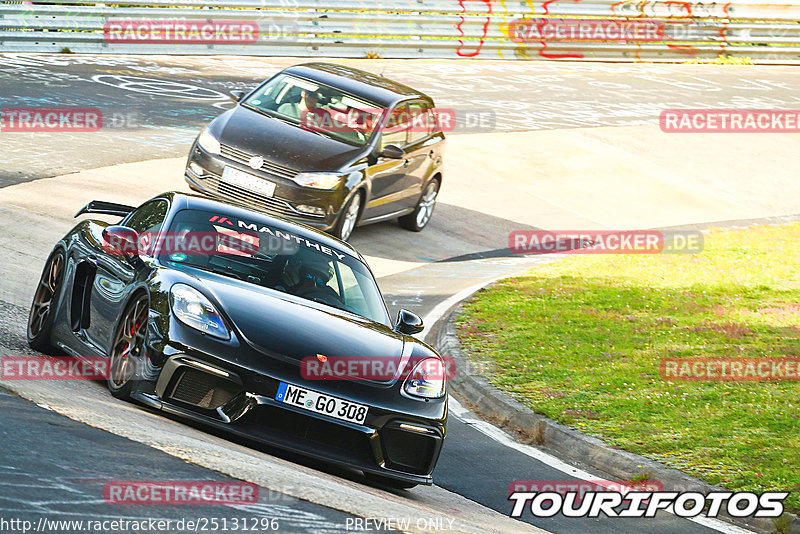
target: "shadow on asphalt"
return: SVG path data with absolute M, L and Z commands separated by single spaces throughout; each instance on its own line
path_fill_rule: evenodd
M 399 261 L 417 262 L 460 261 L 493 257 L 515 256 L 508 249 L 508 237 L 510 232 L 540 230 L 540 228 L 467 208 L 439 202 L 427 228 L 417 234 L 401 228 L 395 220 L 359 227 L 354 232 L 350 242 L 355 247 L 364 255 Z

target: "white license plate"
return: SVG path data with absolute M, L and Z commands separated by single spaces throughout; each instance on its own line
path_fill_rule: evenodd
M 273 196 L 276 184 L 260 177 L 231 167 L 226 166 L 223 171 L 222 180 L 229 184 L 240 187 L 259 194 L 269 197 Z
M 365 421 L 368 410 L 367 406 L 359 404 L 304 388 L 281 382 L 275 397 L 277 401 L 299 407 L 309 411 L 326 415 L 338 419 L 361 424 Z

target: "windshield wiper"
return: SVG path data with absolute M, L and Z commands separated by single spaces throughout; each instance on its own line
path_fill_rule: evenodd
M 328 133 L 304 127 L 303 125 L 288 118 L 281 117 L 277 116 L 266 110 L 263 110 L 245 103 L 242 103 L 243 106 L 265 116 L 302 129 L 330 139 L 336 140 L 338 141 L 339 139 Z
M 256 112 L 267 117 L 275 119 L 285 123 L 290 124 L 297 126 L 298 125 L 287 119 L 279 117 L 275 115 L 270 111 L 255 107 L 247 103 L 243 103 L 242 106 L 246 108 Z
M 310 129 L 306 128 L 302 128 L 305 130 L 316 134 L 330 139 L 339 140 L 330 134 L 317 130 Z
M 267 116 L 279 121 L 290 125 L 299 127 L 299 124 L 296 123 L 289 119 L 285 118 L 278 117 L 274 115 L 270 115 L 268 114 Z

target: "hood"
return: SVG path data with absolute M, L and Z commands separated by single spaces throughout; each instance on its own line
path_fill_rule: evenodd
M 357 147 L 319 135 L 238 105 L 213 121 L 210 130 L 217 136 L 221 143 L 249 153 L 262 156 L 266 160 L 301 172 L 312 171 L 334 172 L 340 170 L 363 154 L 365 147 Z
M 299 298 L 249 284 L 239 283 L 214 275 L 202 279 L 207 290 L 206 294 L 215 298 L 221 307 L 221 312 L 229 318 L 245 343 L 264 355 L 297 364 L 304 358 L 320 354 L 330 357 L 354 357 L 389 358 L 395 366 L 401 362 L 404 343 L 403 336 L 391 330 L 388 326 L 342 312 L 341 314 L 327 307 Z

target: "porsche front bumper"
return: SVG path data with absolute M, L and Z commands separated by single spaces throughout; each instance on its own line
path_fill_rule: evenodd
M 387 400 L 392 396 L 401 397 L 397 387 L 369 391 L 376 396 L 372 404 L 364 394 L 352 400 L 370 406 L 367 418 L 363 425 L 320 414 L 274 400 L 279 384 L 288 378 L 279 370 L 274 376 L 237 366 L 228 361 L 183 348 L 165 361 L 157 381 L 134 393 L 134 398 L 149 406 L 266 444 L 335 464 L 410 483 L 428 485 L 432 483 L 432 473 L 440 453 L 446 430 L 447 399 L 440 399 L 438 409 L 422 401 L 417 401 L 427 413 L 444 413 L 443 417 L 427 417 L 392 408 Z M 301 382 L 303 387 L 324 391 L 329 384 L 311 384 Z M 342 391 L 325 391 L 329 395 L 342 396 Z M 343 395 L 358 386 L 348 384 Z M 410 402 L 402 397 L 399 402 Z

